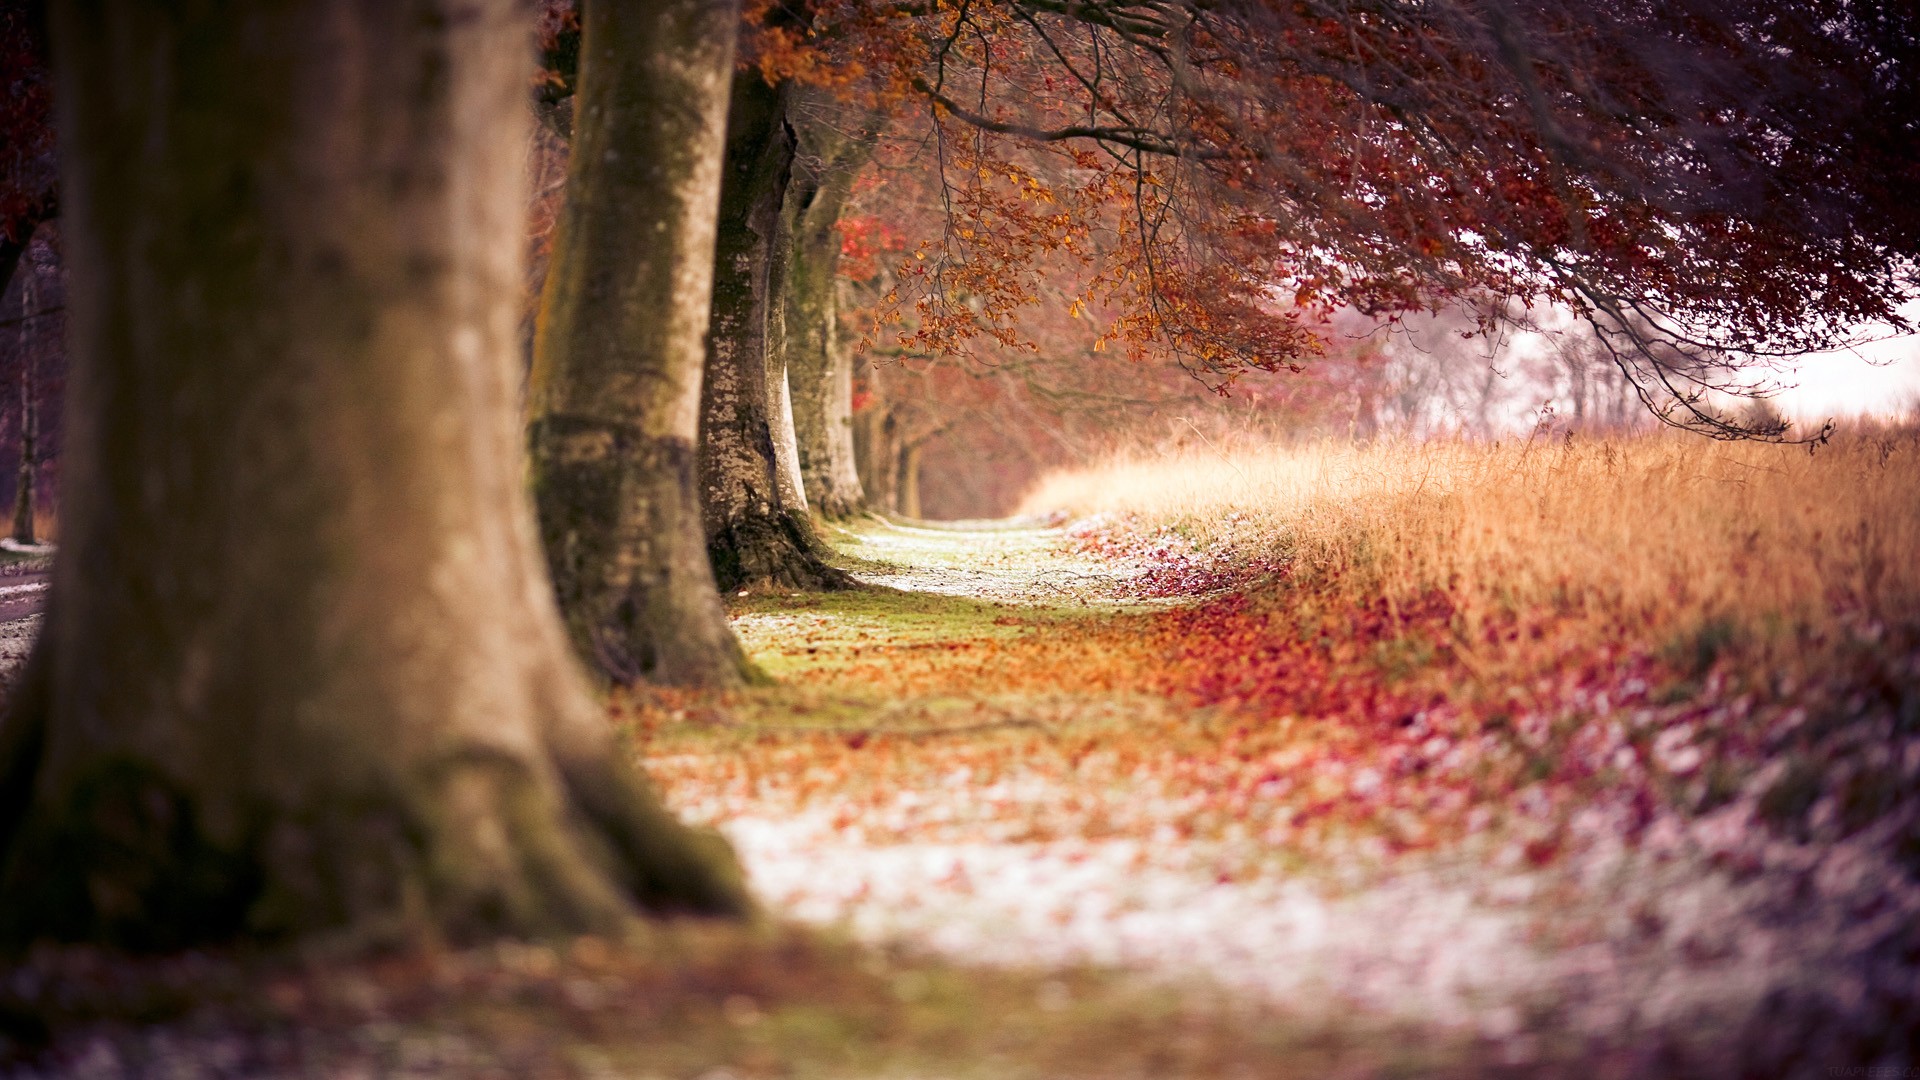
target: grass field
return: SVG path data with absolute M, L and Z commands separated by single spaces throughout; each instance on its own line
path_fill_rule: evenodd
M 1920 611 L 1920 431 L 1909 427 L 1859 427 L 1818 448 L 1711 442 L 1680 434 L 1629 439 L 1357 447 L 1334 445 L 1252 454 L 1131 462 L 1050 477 L 1027 501 L 1029 511 L 1118 517 L 1103 534 L 1170 533 L 1217 560 L 1284 560 L 1290 585 L 1324 602 L 1411 608 L 1440 600 L 1462 649 L 1485 663 L 1533 665 L 1540 643 L 1597 646 L 1723 642 L 1741 647 L 1743 664 L 1778 667 L 1806 650 Z

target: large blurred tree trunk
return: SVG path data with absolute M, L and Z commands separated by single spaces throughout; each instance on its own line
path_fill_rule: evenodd
M 776 322 L 781 331 L 775 352 L 782 360 L 790 390 L 797 463 L 811 507 L 826 518 L 843 518 L 859 511 L 865 500 L 855 462 L 852 410 L 852 361 L 838 322 L 840 239 L 837 225 L 859 170 L 873 149 L 871 123 L 848 124 L 842 107 L 828 94 L 797 95 L 788 111 L 796 142 L 796 157 L 782 212 L 778 264 L 784 268 Z
M 803 506 L 781 497 L 781 469 L 776 456 L 776 397 L 770 393 L 769 326 L 776 275 L 772 272 L 775 236 L 791 170 L 794 138 L 784 119 L 785 90 L 768 84 L 751 69 L 735 76 L 728 126 L 725 173 L 722 188 L 706 378 L 701 399 L 701 491 L 710 557 L 721 587 L 823 588 L 843 585 L 846 575 L 823 562 L 823 549 Z
M 568 198 L 543 296 L 530 389 L 530 438 L 536 499 L 550 569 L 576 649 L 615 682 L 649 680 L 686 686 L 741 683 L 746 661 L 726 622 L 707 554 L 697 483 L 699 412 L 737 5 L 717 0 L 594 0 L 586 4 Z
M 245 11 L 116 0 L 68 0 L 55 8 L 74 337 L 62 543 L 47 628 L 0 732 L 0 929 L 13 941 L 45 936 L 157 948 L 240 933 L 456 936 L 616 929 L 642 908 L 738 912 L 747 905 L 725 848 L 674 823 L 625 765 L 566 645 L 524 496 L 514 375 L 515 295 L 519 287 L 528 58 L 524 11 L 511 0 L 282 0 Z

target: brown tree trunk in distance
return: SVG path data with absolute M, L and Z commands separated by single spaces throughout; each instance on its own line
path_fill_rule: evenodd
M 34 362 L 28 319 L 33 307 L 32 280 L 30 276 L 22 282 L 21 298 L 22 320 L 20 325 L 21 369 L 20 375 L 21 403 L 19 455 L 15 504 L 11 538 L 22 545 L 36 543 L 34 515 L 34 491 L 37 481 L 37 411 L 35 399 Z
M 922 447 L 920 443 L 916 442 L 901 447 L 898 455 L 896 488 L 897 512 L 907 518 L 918 519 L 922 517 L 920 494 L 920 474 Z
M 783 89 L 768 86 L 756 70 L 735 76 L 729 119 L 725 174 L 722 187 L 706 377 L 701 402 L 701 492 L 710 558 L 721 588 L 834 588 L 846 585 L 846 575 L 823 561 L 824 548 L 803 508 L 781 501 L 767 370 L 773 244 L 792 159 L 792 135 L 783 121 Z
M 126 0 L 72 0 L 54 5 L 74 329 L 68 487 L 48 625 L 0 732 L 0 937 L 95 940 L 158 949 L 235 935 L 339 935 L 346 941 L 619 930 L 641 909 L 740 912 L 748 905 L 723 844 L 674 823 L 624 761 L 571 653 L 553 605 L 524 488 L 514 360 L 527 128 L 525 12 L 512 0 L 295 0 L 233 12 Z
M 898 509 L 896 483 L 897 479 L 898 425 L 880 392 L 870 363 L 867 370 L 867 381 L 877 401 L 853 416 L 853 437 L 856 464 L 869 505 L 881 510 L 894 511 Z
M 564 616 L 578 651 L 613 681 L 715 686 L 742 683 L 747 662 L 726 621 L 707 555 L 697 483 L 699 410 L 737 6 L 716 0 L 593 0 L 585 5 L 575 139 L 567 201 L 542 299 L 529 401 L 533 485 L 547 558 Z
M 837 225 L 859 169 L 872 150 L 873 130 L 864 120 L 843 131 L 843 112 L 828 94 L 797 95 L 788 111 L 796 140 L 796 160 L 784 202 L 781 231 L 784 278 L 779 298 L 782 332 L 779 349 L 790 389 L 798 468 L 812 508 L 828 520 L 857 514 L 866 501 L 855 462 L 852 408 L 852 360 L 838 324 L 838 272 L 842 244 Z

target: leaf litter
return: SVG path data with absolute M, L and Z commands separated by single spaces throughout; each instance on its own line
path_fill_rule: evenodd
M 1762 820 L 1778 769 L 1756 768 L 1705 803 L 1692 793 L 1811 699 L 1758 702 L 1715 677 L 1677 697 L 1662 659 L 1630 644 L 1558 653 L 1530 684 L 1466 696 L 1444 605 L 1371 604 L 1304 615 L 1282 564 L 1203 550 L 1157 530 L 1100 522 L 990 532 L 866 525 L 841 537 L 870 593 L 738 603 L 735 622 L 749 648 L 786 685 L 736 696 L 718 728 L 669 720 L 650 702 L 630 714 L 649 768 L 680 812 L 717 826 L 737 844 L 761 898 L 787 919 L 844 929 L 858 940 L 1012 968 L 1107 967 L 1173 987 L 1223 987 L 1322 1023 L 1356 1016 L 1459 1034 L 1493 1047 L 1514 1068 L 1603 1061 L 1625 1076 L 1658 1060 L 1729 1075 L 1767 1060 L 1885 1060 L 1914 1014 L 1920 888 L 1892 856 L 1913 825 L 1910 806 L 1847 834 L 1807 844 Z

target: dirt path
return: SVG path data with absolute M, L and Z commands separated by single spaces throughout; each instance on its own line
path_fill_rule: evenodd
M 1400 854 L 1369 829 L 1289 830 L 1290 808 L 1360 803 L 1388 781 L 1323 753 L 1310 782 L 1298 781 L 1314 718 L 1303 716 L 1299 752 L 1282 743 L 1265 782 L 1251 785 L 1238 738 L 1262 720 L 1228 706 L 1200 708 L 1152 688 L 1183 643 L 1161 625 L 1210 601 L 1166 594 L 1157 560 L 1088 556 L 1062 528 L 958 530 L 867 524 L 835 538 L 859 578 L 880 591 L 736 599 L 736 626 L 755 658 L 783 684 L 734 699 L 731 727 L 695 734 L 670 722 L 650 729 L 647 764 L 684 812 L 722 827 L 743 854 L 758 893 L 782 916 L 956 959 L 1029 968 L 1113 967 L 1176 986 L 1227 987 L 1320 1023 L 1404 1024 L 1490 1043 L 1512 1065 L 1592 1052 L 1704 1055 L 1784 993 L 1843 999 L 1871 980 L 1853 913 L 1865 902 L 1894 919 L 1920 915 L 1916 889 L 1842 885 L 1781 921 L 1808 879 L 1726 872 L 1738 821 L 1671 825 L 1648 845 L 1622 845 L 1620 823 L 1598 814 L 1574 821 L 1579 853 L 1538 866 L 1526 835 L 1491 828 Z
M 854 577 L 869 585 L 915 593 L 941 595 L 1027 607 L 1042 607 L 1066 603 L 1093 606 L 1124 606 L 1143 602 L 1134 588 L 1143 568 L 1123 562 L 1073 553 L 1068 543 L 1066 528 L 1030 521 L 941 526 L 871 523 L 834 532 L 840 552 L 854 562 Z
M 47 588 L 50 584 L 50 570 L 41 559 L 31 563 L 0 566 L 0 680 L 6 679 L 25 659 L 39 631 L 40 613 L 44 609 Z
M 1019 965 L 1116 965 L 1174 981 L 1220 982 L 1311 1011 L 1360 1009 L 1372 1017 L 1507 1033 L 1517 1026 L 1517 1009 L 1561 977 L 1554 960 L 1531 947 L 1524 875 L 1488 880 L 1477 865 L 1433 862 L 1383 871 L 1372 858 L 1342 865 L 1277 861 L 1258 837 L 1182 838 L 1170 796 L 1149 779 L 1104 790 L 1058 760 L 1060 742 L 1089 738 L 1107 750 L 1127 746 L 1131 729 L 1196 721 L 1162 698 L 1127 691 L 1056 686 L 1008 685 L 990 660 L 965 673 L 963 657 L 996 640 L 1013 649 L 1120 614 L 1165 609 L 1168 600 L 1137 595 L 1150 566 L 1075 553 L 1063 528 L 958 530 L 872 525 L 839 537 L 862 582 L 902 592 L 900 597 L 816 597 L 797 609 L 774 603 L 744 605 L 735 623 L 757 660 L 800 687 L 774 697 L 830 716 L 835 691 L 844 714 L 833 722 L 854 740 L 924 732 L 892 752 L 896 760 L 870 771 L 840 761 L 842 784 L 799 799 L 762 779 L 754 792 L 700 805 L 740 846 L 761 895 L 793 919 L 846 926 L 868 941 L 906 941 L 958 958 Z M 872 657 L 897 667 L 928 666 L 929 684 L 859 714 Z

